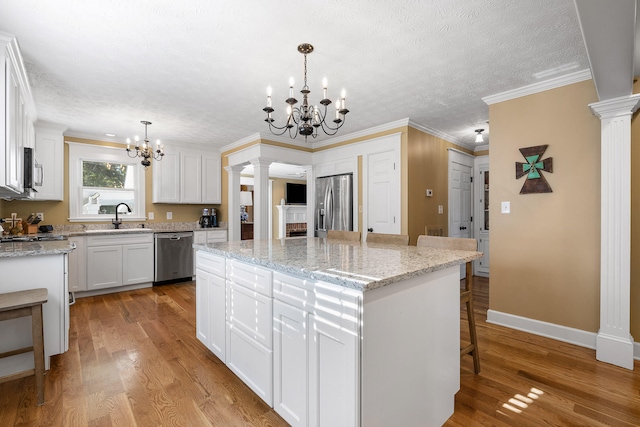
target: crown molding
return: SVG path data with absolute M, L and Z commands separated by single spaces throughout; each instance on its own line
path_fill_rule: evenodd
M 525 86 L 512 90 L 484 97 L 481 99 L 488 105 L 489 105 L 514 99 L 533 94 L 588 80 L 592 79 L 591 71 L 588 69 L 579 71 L 544 81 Z

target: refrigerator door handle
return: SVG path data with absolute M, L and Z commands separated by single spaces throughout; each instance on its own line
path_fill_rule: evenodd
M 325 205 L 324 225 L 324 229 L 327 230 L 330 228 L 333 229 L 334 213 L 333 187 L 329 186 L 325 194 L 325 200 L 324 207 Z

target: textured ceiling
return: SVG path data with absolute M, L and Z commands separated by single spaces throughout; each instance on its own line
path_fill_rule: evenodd
M 480 98 L 589 68 L 573 0 L 498 0 L 378 1 L 362 0 L 317 2 L 303 8 L 304 3 L 281 0 L 259 1 L 164 0 L 150 1 L 108 0 L 18 0 L 0 2 L 0 30 L 17 36 L 29 76 L 39 120 L 68 125 L 68 134 L 106 139 L 103 133 L 112 132 L 118 141 L 145 131 L 139 120 L 154 122 L 149 128 L 149 139 L 161 138 L 165 144 L 188 143 L 221 147 L 266 130 L 263 111 L 266 85 L 273 86 L 275 115 L 283 115 L 289 76 L 296 78 L 296 91 L 302 86 L 302 57 L 295 48 L 304 41 L 316 46 L 307 60 L 312 103 L 320 101 L 322 77 L 328 77 L 330 99 L 346 88 L 349 113 L 339 136 L 407 118 L 420 125 L 442 132 L 461 142 L 474 143 L 473 128 L 487 128 L 488 108 Z

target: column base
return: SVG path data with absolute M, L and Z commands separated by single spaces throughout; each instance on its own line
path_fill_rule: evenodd
M 599 332 L 596 339 L 596 359 L 600 361 L 608 363 L 631 370 L 634 370 L 634 363 L 633 338 L 630 336 L 626 338 L 610 335 Z

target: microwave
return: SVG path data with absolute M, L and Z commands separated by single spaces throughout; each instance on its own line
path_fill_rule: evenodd
M 43 175 L 42 165 L 40 165 L 36 162 L 33 148 L 25 147 L 23 156 L 24 164 L 24 178 L 23 185 L 24 191 L 32 191 L 37 192 L 35 186 L 42 187 Z

